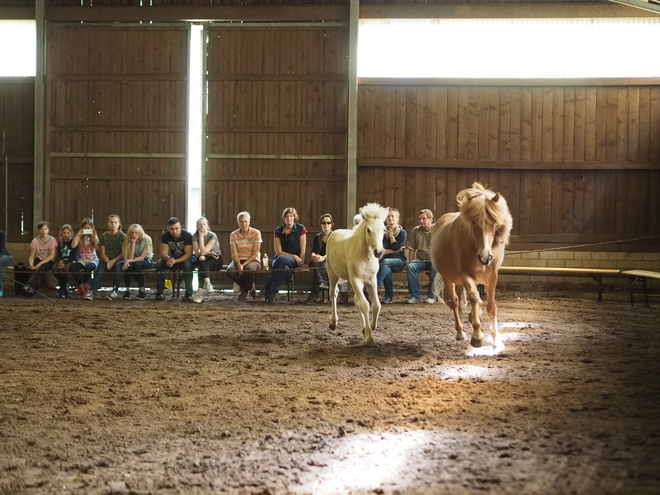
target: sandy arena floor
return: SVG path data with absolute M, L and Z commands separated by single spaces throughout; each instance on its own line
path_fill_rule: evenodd
M 465 342 L 457 342 L 446 305 L 407 305 L 402 294 L 397 304 L 383 307 L 375 347 L 364 346 L 354 306 L 341 306 L 338 331 L 328 330 L 328 304 L 237 302 L 234 294 L 214 294 L 204 305 L 152 301 L 95 301 L 0 298 L 0 494 L 176 494 L 180 493 L 283 494 L 660 494 L 660 308 L 592 300 L 499 298 L 500 320 L 507 350 L 495 357 L 465 357 Z

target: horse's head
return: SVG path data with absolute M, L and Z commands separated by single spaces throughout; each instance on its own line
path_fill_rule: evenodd
M 383 243 L 384 229 L 385 231 L 384 222 L 388 213 L 388 209 L 383 207 L 376 203 L 370 203 L 360 209 L 362 220 L 357 228 L 363 232 L 370 252 L 377 258 L 381 258 L 384 253 Z
M 492 247 L 499 246 L 504 247 L 508 244 L 509 236 L 512 225 L 512 219 L 505 199 L 499 194 L 486 189 L 480 184 L 475 182 L 472 187 L 460 192 L 457 197 L 457 202 L 460 208 L 461 213 L 472 225 L 473 238 L 476 244 L 478 261 L 485 266 L 490 264 L 493 259 Z

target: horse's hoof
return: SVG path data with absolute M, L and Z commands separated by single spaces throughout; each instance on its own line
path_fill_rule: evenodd
M 376 344 L 375 343 L 375 342 L 373 338 L 372 338 L 370 339 L 369 339 L 365 341 L 365 345 L 371 346 Z
M 470 343 L 471 346 L 477 348 L 482 347 L 484 341 L 474 338 L 475 337 L 471 338 Z
M 330 323 L 329 326 L 330 330 L 335 330 L 336 328 L 336 324 L 332 323 Z

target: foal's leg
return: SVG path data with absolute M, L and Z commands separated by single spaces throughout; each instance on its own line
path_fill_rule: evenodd
M 371 305 L 371 328 L 374 332 L 377 328 L 378 319 L 381 308 L 381 304 L 378 296 L 377 287 L 377 283 L 376 274 L 374 274 L 371 281 L 366 283 L 370 296 L 372 302 Z
M 369 305 L 363 293 L 364 282 L 358 278 L 354 278 L 350 281 L 353 288 L 355 304 L 362 324 L 365 343 L 370 344 L 374 344 L 371 325 L 369 318 Z
M 470 318 L 473 329 L 472 335 L 469 343 L 474 347 L 481 347 L 483 344 L 483 335 L 481 327 L 480 316 L 482 301 L 478 292 L 475 280 L 469 275 L 463 273 L 463 288 L 467 291 L 467 295 L 471 305 L 471 309 Z
M 329 293 L 330 300 L 332 307 L 330 319 L 329 323 L 329 327 L 331 330 L 335 330 L 338 321 L 337 304 L 338 282 L 338 278 L 334 271 L 329 269 L 328 272 L 328 276 L 330 284 Z
M 443 277 L 443 279 L 446 295 L 446 301 L 449 307 L 453 311 L 455 322 L 456 340 L 461 341 L 466 339 L 466 338 L 461 321 L 460 309 L 458 297 L 456 293 L 456 286 L 449 280 Z

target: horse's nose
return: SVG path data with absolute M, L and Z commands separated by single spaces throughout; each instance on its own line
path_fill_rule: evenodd
M 375 257 L 379 259 L 383 256 L 384 252 L 384 251 L 375 249 L 374 252 Z
M 489 265 L 491 262 L 493 257 L 492 254 L 489 254 L 484 262 L 481 255 L 478 255 L 479 262 L 483 265 Z

